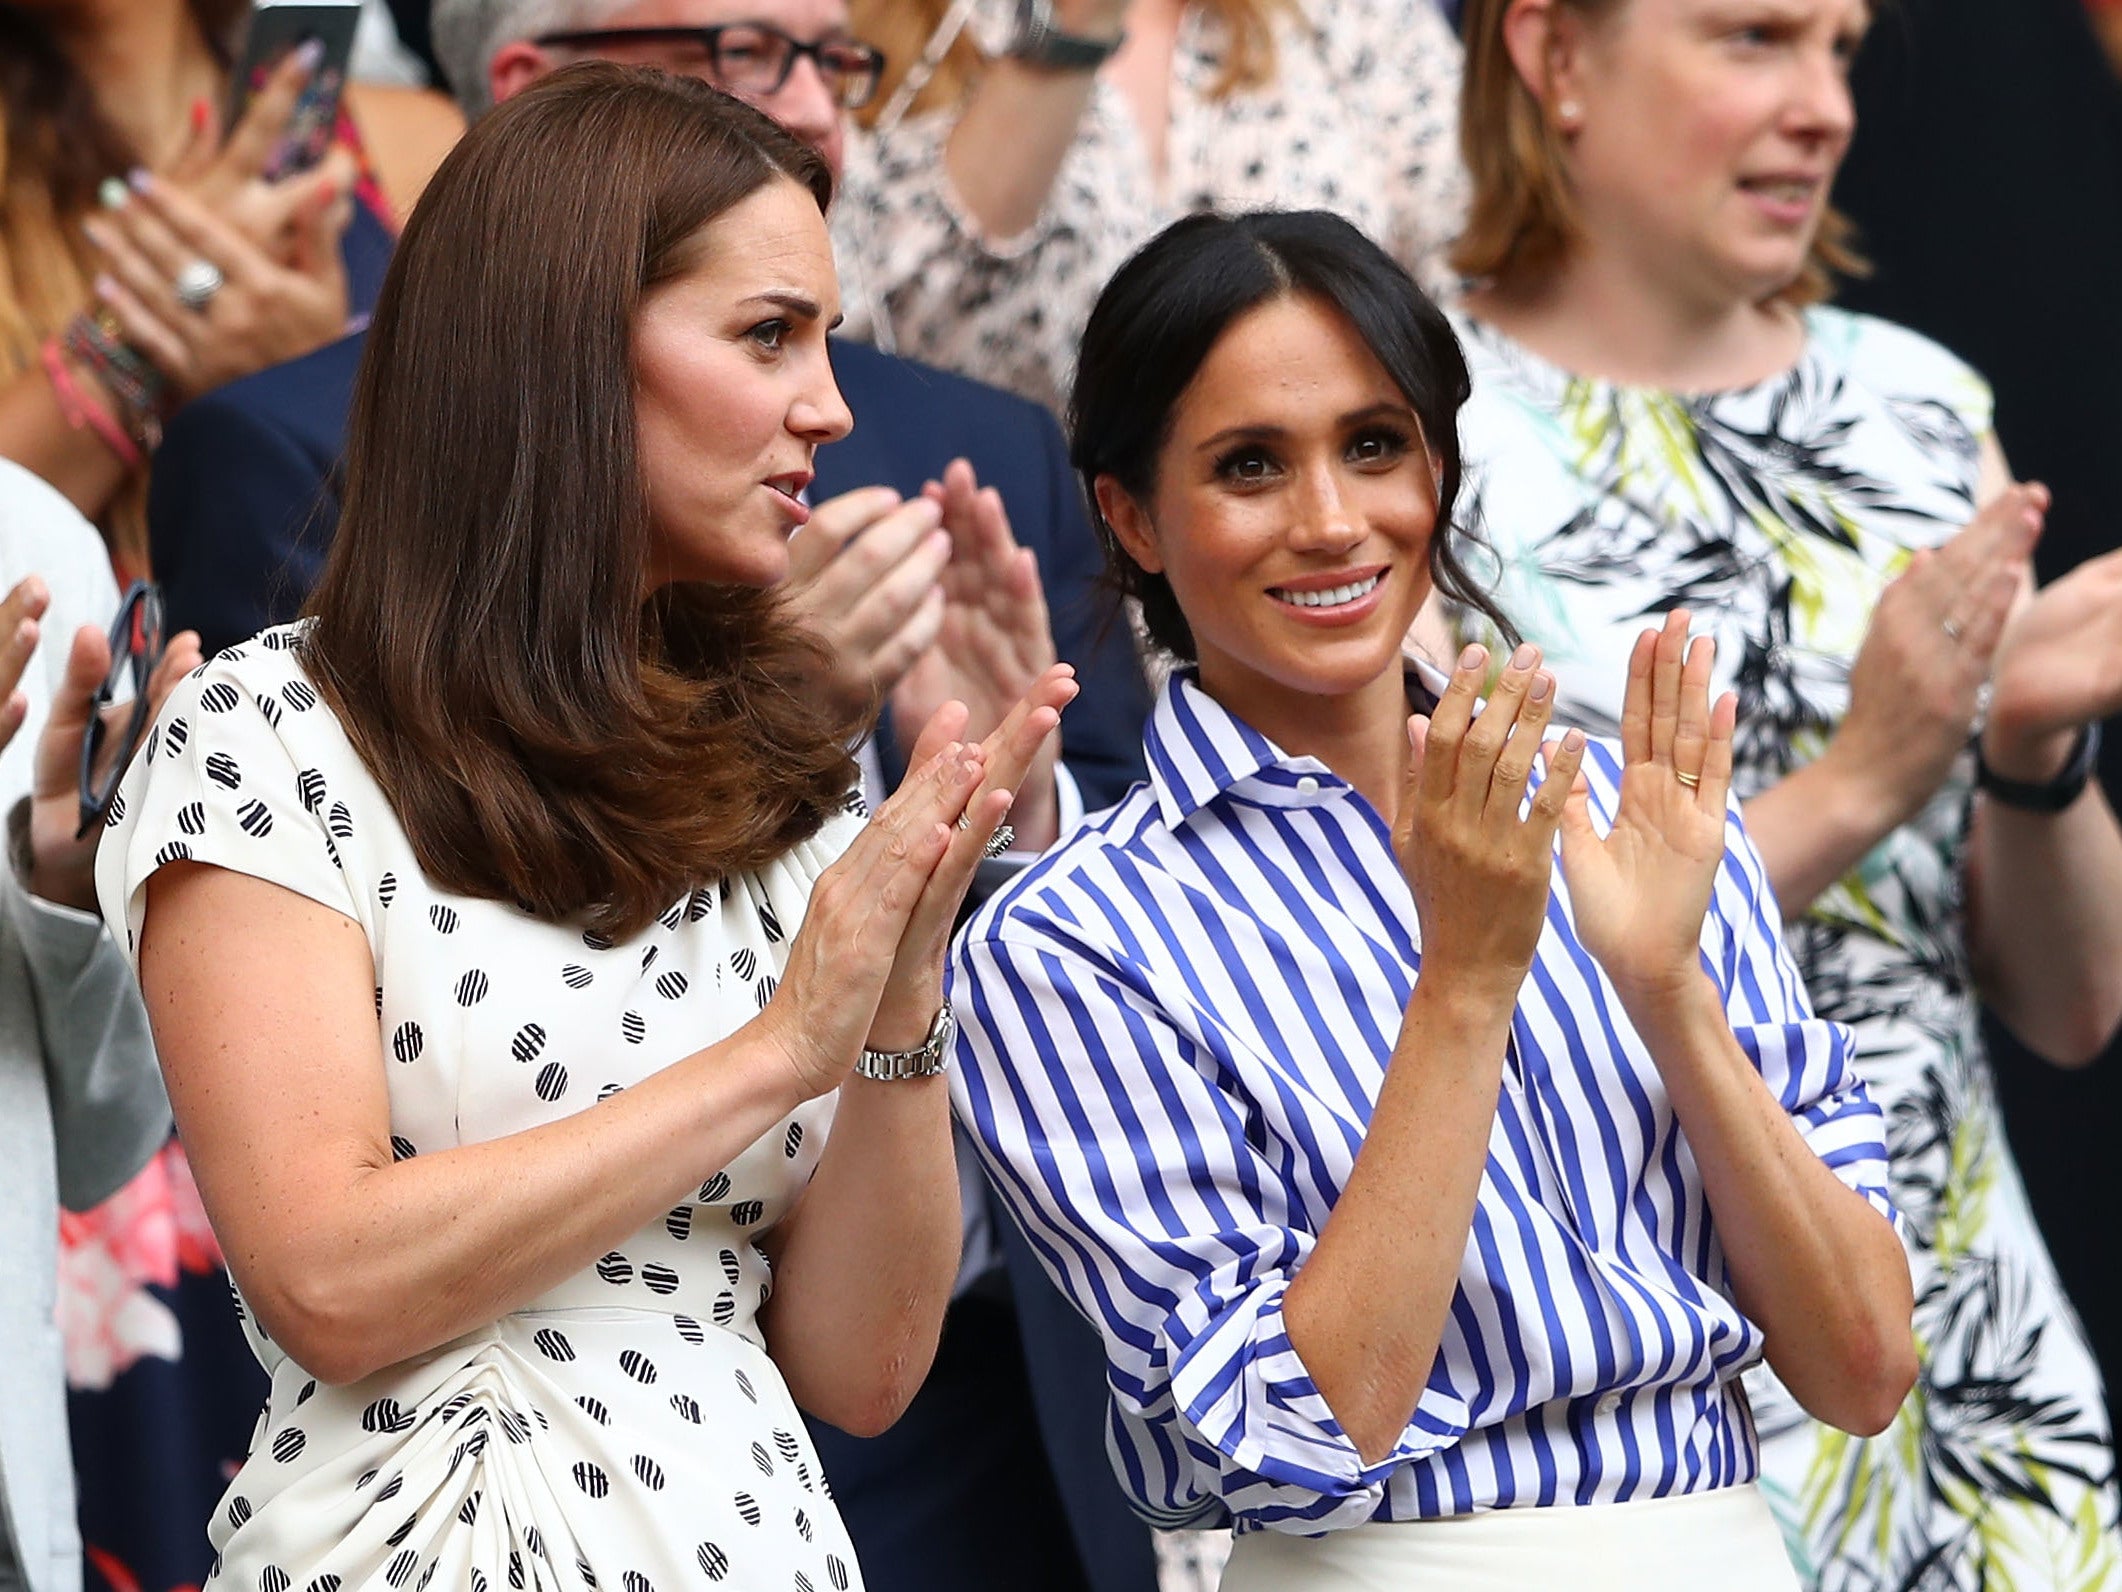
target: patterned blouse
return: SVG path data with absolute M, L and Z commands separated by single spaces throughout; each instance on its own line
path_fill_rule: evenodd
M 1188 8 L 1176 43 L 1165 176 L 1153 173 L 1128 103 L 1111 83 L 1101 80 L 1043 213 L 1028 231 L 1007 241 L 987 238 L 954 193 L 943 162 L 954 114 L 928 113 L 853 149 L 834 219 L 850 335 L 1018 392 L 1060 411 L 1068 393 L 1077 343 L 1099 291 L 1125 258 L 1170 222 L 1193 211 L 1325 208 L 1351 218 L 1435 291 L 1452 284 L 1442 255 L 1462 224 L 1467 196 L 1456 137 L 1461 49 L 1433 0 L 1301 0 L 1277 23 L 1274 79 L 1267 86 L 1214 97 L 1228 43 L 1221 19 L 1199 5 Z M 1011 0 L 984 0 L 974 23 L 992 53 L 1006 45 L 1015 11 Z
M 1821 307 L 1808 313 L 1806 352 L 1790 372 L 1744 389 L 1693 397 L 1578 378 L 1550 366 L 1489 327 L 1461 321 L 1475 388 L 1461 418 L 1473 517 L 1494 545 L 1499 602 L 1556 667 L 1561 714 L 1602 733 L 1615 725 L 1629 648 L 1643 625 L 1683 603 L 1718 643 L 1716 687 L 1740 693 L 1737 791 L 1750 798 L 1819 754 L 1847 711 L 1849 670 L 1881 591 L 1918 549 L 1945 541 L 1971 517 L 1992 400 L 1980 378 L 1934 343 L 1884 322 Z M 1819 1014 L 1856 1030 L 1859 1070 L 1887 1118 L 1893 1203 L 1903 1215 L 1915 1281 L 1920 1380 L 1889 1431 L 1867 1442 L 1808 1421 L 1764 1369 L 1750 1376 L 1766 1481 L 1802 1572 L 1821 1589 L 2105 1588 L 2122 1584 L 2109 1430 L 2099 1374 L 2035 1223 L 2001 1124 L 1968 963 L 1961 895 L 1973 760 L 1966 758 L 1942 791 L 1785 929 Z

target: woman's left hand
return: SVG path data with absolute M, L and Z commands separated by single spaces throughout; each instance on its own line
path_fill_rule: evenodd
M 2038 784 L 2058 774 L 2081 725 L 2122 712 L 2122 549 L 2087 561 L 2022 603 L 2009 624 L 1998 654 L 1983 752 L 1989 765 L 2004 776 Z
M 102 825 L 93 826 L 87 836 L 78 838 L 82 747 L 90 725 L 94 697 L 110 670 L 110 641 L 102 629 L 83 625 L 74 636 L 63 681 L 38 740 L 34 764 L 29 827 L 30 875 L 25 884 L 38 897 L 86 912 L 96 912 L 95 861 Z M 148 683 L 148 722 L 152 724 L 173 686 L 202 661 L 200 638 L 187 630 L 171 639 Z M 109 773 L 135 705 L 128 700 L 104 708 L 105 730 L 101 759 L 93 774 L 99 786 Z
M 937 638 L 907 670 L 892 694 L 894 714 L 901 725 L 925 724 L 945 700 L 965 702 L 972 735 L 982 735 L 998 724 L 1055 663 L 1056 651 L 1035 554 L 1015 541 L 1001 496 L 994 488 L 980 486 L 970 462 L 958 458 L 923 493 L 943 510 L 942 527 L 952 537 L 951 557 L 940 578 L 945 607 Z M 1015 784 L 1017 799 L 1010 816 L 1023 845 L 1041 850 L 1057 837 L 1059 813 L 1055 781 L 1060 738 L 1047 736 Z
M 872 1048 L 903 1049 L 919 1044 L 942 1001 L 945 954 L 959 907 L 979 859 L 1044 747 L 1054 739 L 1061 712 L 1078 692 L 1071 665 L 1056 664 L 1046 669 L 982 744 L 985 774 L 964 808 L 964 825 L 905 929 L 877 1014 L 870 1042 Z M 968 709 L 955 700 L 940 706 L 917 741 L 908 766 L 919 769 L 941 748 L 964 735 Z
M 1561 825 L 1562 862 L 1579 939 L 1600 964 L 1626 1005 L 1677 994 L 1699 975 L 1699 940 L 1723 852 L 1737 698 L 1728 692 L 1712 707 L 1708 696 L 1715 645 L 1705 637 L 1688 644 L 1689 613 L 1675 609 L 1661 631 L 1644 631 L 1632 652 L 1621 724 L 1624 764 L 1618 815 L 1603 840 L 1593 826 L 1583 782 L 1572 791 Z

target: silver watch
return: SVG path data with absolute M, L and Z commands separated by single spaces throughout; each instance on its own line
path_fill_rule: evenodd
M 1010 57 L 1033 66 L 1058 71 L 1097 71 L 1126 41 L 1124 33 L 1107 40 L 1068 33 L 1054 24 L 1052 0 L 1017 0 L 1017 33 L 1007 52 Z
M 907 1051 L 883 1051 L 864 1049 L 854 1071 L 857 1076 L 876 1081 L 888 1081 L 933 1076 L 946 1071 L 957 1025 L 954 1012 L 947 999 L 940 1007 L 921 1046 Z

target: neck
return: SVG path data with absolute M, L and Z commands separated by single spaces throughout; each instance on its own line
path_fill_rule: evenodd
M 1312 756 L 1367 798 L 1389 828 L 1395 825 L 1411 753 L 1406 728 L 1409 715 L 1404 676 L 1399 664 L 1353 692 L 1329 696 L 1294 690 L 1256 676 L 1228 680 L 1205 661 L 1201 671 L 1201 686 L 1220 703 L 1291 756 Z
M 188 133 L 192 103 L 203 96 L 218 109 L 223 75 L 185 0 L 94 0 L 77 6 L 52 28 L 59 46 L 94 88 L 99 107 L 149 165 L 166 162 L 180 149 Z
M 1550 362 L 1577 375 L 1681 392 L 1706 392 L 1750 385 L 1789 367 L 1799 357 L 1805 333 L 1798 315 L 1773 298 L 1757 299 L 1666 263 L 1643 259 L 1630 250 L 1588 238 L 1575 243 L 1559 267 L 1540 281 L 1496 284 L 1470 295 L 1468 309 Z

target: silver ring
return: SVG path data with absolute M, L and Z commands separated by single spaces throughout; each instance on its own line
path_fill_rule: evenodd
M 1940 622 L 1948 639 L 1957 644 L 1963 640 L 1964 632 L 1958 622 L 1950 617 L 1948 617 Z
M 1977 685 L 1969 734 L 1971 740 L 1979 741 L 1985 732 L 1993 698 L 1993 682 L 1986 678 Z
M 955 822 L 955 827 L 962 831 L 970 828 L 969 810 L 961 812 Z
M 213 299 L 226 283 L 224 273 L 211 261 L 200 256 L 190 261 L 179 270 L 173 282 L 173 291 L 179 302 L 196 313 L 204 313 Z
M 985 846 L 984 855 L 991 859 L 999 857 L 1014 847 L 1016 834 L 1013 826 L 1005 822 L 998 827 Z

